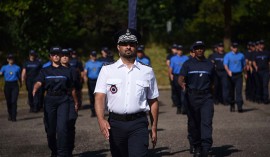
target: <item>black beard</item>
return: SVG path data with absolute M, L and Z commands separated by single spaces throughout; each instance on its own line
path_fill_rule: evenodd
M 136 58 L 136 53 L 134 53 L 130 52 L 132 53 L 128 55 L 124 53 L 125 54 L 121 54 L 120 52 L 120 56 L 127 59 L 132 59 Z

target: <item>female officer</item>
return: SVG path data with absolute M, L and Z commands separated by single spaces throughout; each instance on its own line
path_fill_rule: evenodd
M 75 126 L 78 115 L 78 109 L 79 105 L 75 105 L 76 103 L 74 102 L 79 102 L 78 99 L 77 95 L 75 91 L 76 90 L 71 91 L 74 92 L 71 94 L 75 96 L 72 96 L 74 97 L 70 96 L 70 100 L 69 107 L 70 107 L 69 112 L 68 129 L 68 141 L 69 155 L 72 156 L 73 148 L 74 150 L 75 138 Z M 63 66 L 72 70 L 72 75 L 74 83 L 77 81 L 77 72 L 76 68 L 71 66 L 70 61 L 70 54 L 68 50 L 69 49 L 62 49 L 60 61 L 62 66 Z M 75 101 L 73 98 L 73 97 L 77 99 Z
M 35 83 L 33 91 L 34 96 L 36 92 L 41 86 L 44 86 L 45 91 L 47 91 L 46 95 L 44 99 L 44 118 L 45 128 L 47 135 L 48 145 L 51 150 L 51 156 L 69 156 L 69 146 L 68 142 L 69 138 L 68 129 L 68 125 L 70 106 L 69 107 L 70 101 L 70 92 L 74 93 L 74 89 L 72 77 L 72 70 L 61 65 L 60 60 L 61 47 L 52 47 L 50 51 L 50 58 L 52 62 L 52 65 L 42 69 L 39 74 L 37 78 L 37 82 Z M 74 100 L 78 100 L 75 97 Z M 76 101 L 75 105 L 78 105 Z
M 17 109 L 17 101 L 19 93 L 19 89 L 18 82 L 19 81 L 21 87 L 21 82 L 20 77 L 21 69 L 18 65 L 14 64 L 14 57 L 11 53 L 7 56 L 7 60 L 8 64 L 3 66 L 0 71 L 0 75 L 4 75 L 5 84 L 4 88 L 4 92 L 7 104 L 8 113 L 9 115 L 8 119 L 10 122 L 10 120 L 14 122 L 16 121 Z

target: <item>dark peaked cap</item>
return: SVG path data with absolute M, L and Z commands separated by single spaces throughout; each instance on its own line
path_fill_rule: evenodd
M 137 43 L 140 41 L 141 37 L 141 36 L 135 29 L 127 28 L 128 29 L 124 29 L 117 32 L 114 36 L 114 40 L 115 40 L 117 44 L 122 43 L 130 42 Z

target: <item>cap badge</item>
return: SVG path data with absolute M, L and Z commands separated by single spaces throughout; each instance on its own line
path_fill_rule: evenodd
M 117 93 L 118 89 L 117 89 L 116 85 L 111 85 L 110 90 L 112 94 L 113 94 Z

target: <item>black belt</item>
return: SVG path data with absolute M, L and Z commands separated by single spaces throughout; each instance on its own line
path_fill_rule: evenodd
M 115 120 L 122 121 L 132 121 L 142 117 L 145 117 L 146 115 L 146 113 L 144 112 L 140 112 L 132 114 L 118 114 L 111 112 L 109 113 L 109 117 Z
M 188 89 L 188 93 L 191 94 L 209 94 L 210 92 L 210 90 L 202 90 L 192 89 Z
M 47 91 L 47 95 L 52 96 L 63 96 L 68 94 L 68 92 L 64 91 Z
M 234 72 L 236 73 L 232 72 L 232 75 L 239 75 L 243 73 L 241 72 Z

